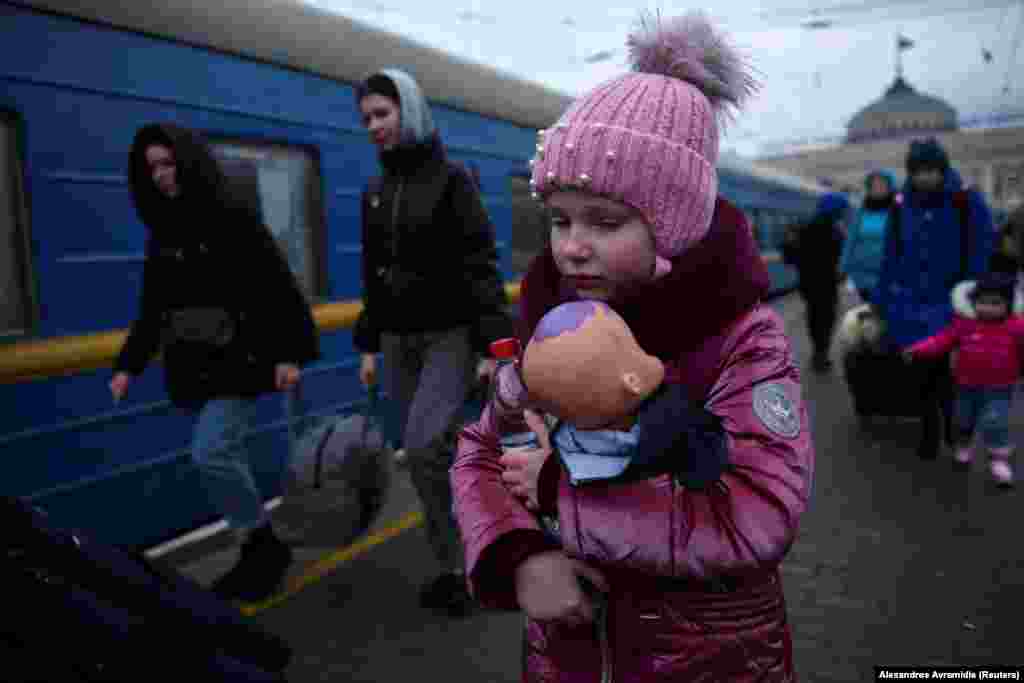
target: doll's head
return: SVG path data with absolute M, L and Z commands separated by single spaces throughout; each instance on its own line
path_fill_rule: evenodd
M 605 303 L 598 301 L 575 301 L 555 307 L 540 320 L 523 356 L 522 375 L 532 401 L 540 408 L 582 429 L 596 429 L 610 426 L 633 414 L 642 402 L 658 388 L 664 379 L 665 369 L 661 361 L 643 351 L 622 318 Z

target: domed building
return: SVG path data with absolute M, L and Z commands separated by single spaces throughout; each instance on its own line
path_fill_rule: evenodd
M 857 143 L 902 137 L 916 137 L 959 129 L 957 111 L 941 99 L 919 93 L 898 75 L 893 84 L 888 88 L 883 97 L 865 107 L 855 114 L 848 124 L 846 143 Z
M 821 181 L 857 194 L 862 193 L 865 174 L 877 168 L 886 168 L 894 172 L 902 184 L 905 173 L 905 159 L 910 139 L 935 137 L 948 153 L 952 163 L 962 176 L 965 185 L 982 191 L 993 208 L 1000 214 L 1024 203 L 1024 127 L 983 128 L 964 128 L 956 110 L 945 101 L 915 89 L 898 70 L 896 78 L 880 98 L 857 111 L 849 120 L 844 141 L 831 146 L 800 150 L 758 158 L 759 164 Z

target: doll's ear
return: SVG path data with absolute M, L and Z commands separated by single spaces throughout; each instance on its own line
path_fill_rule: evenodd
M 638 396 L 643 395 L 644 391 L 643 383 L 639 375 L 634 372 L 627 372 L 622 375 L 623 384 L 629 392 Z

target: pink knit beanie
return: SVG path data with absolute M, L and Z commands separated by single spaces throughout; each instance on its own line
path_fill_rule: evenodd
M 741 58 L 698 12 L 663 21 L 642 16 L 640 28 L 628 37 L 632 72 L 615 78 L 576 99 L 554 127 L 540 132 L 531 183 L 537 200 L 558 189 L 580 189 L 623 202 L 639 210 L 653 230 L 656 249 L 656 275 L 663 275 L 671 269 L 670 260 L 704 237 L 709 228 L 717 194 L 718 126 L 730 105 L 737 107 L 758 88 Z

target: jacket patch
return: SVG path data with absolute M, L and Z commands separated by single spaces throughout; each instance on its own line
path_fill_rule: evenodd
M 773 382 L 766 382 L 755 387 L 753 393 L 753 408 L 755 413 L 764 425 L 771 431 L 786 438 L 795 438 L 801 432 L 800 417 L 794 401 L 790 398 L 781 384 Z

